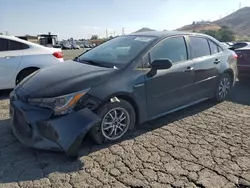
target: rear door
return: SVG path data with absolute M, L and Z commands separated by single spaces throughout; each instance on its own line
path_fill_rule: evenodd
M 192 54 L 193 59 L 195 63 L 194 69 L 195 75 L 195 92 L 198 98 L 202 99 L 203 98 L 211 97 L 214 91 L 215 86 L 216 86 L 219 74 L 219 69 L 222 59 L 222 52 L 217 44 L 209 39 L 197 36 L 189 36 L 189 38 Z
M 22 43 L 17 42 L 12 40 L 0 38 L 0 87 L 3 85 L 5 85 L 10 82 L 15 74 L 18 67 L 21 62 L 22 56 L 22 51 L 23 47 Z

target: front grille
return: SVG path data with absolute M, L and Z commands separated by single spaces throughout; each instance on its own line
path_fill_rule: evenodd
M 13 124 L 15 128 L 18 132 L 20 134 L 23 136 L 27 137 L 31 137 L 32 135 L 32 129 L 28 122 L 27 122 L 23 116 L 19 111 L 15 111 L 14 114 L 14 120 Z

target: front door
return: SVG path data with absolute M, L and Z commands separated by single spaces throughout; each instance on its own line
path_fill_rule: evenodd
M 0 38 L 0 88 L 1 88 L 5 85 L 6 85 L 12 80 L 21 61 L 22 57 L 22 50 L 12 50 L 10 47 L 10 40 Z
M 170 59 L 173 64 L 171 68 L 166 70 L 159 70 L 154 74 L 146 74 L 145 79 L 147 98 L 147 109 L 148 117 L 151 118 L 155 117 L 173 109 L 189 103 L 194 100 L 193 96 L 194 76 L 194 64 L 192 60 L 188 60 L 188 56 L 187 47 L 184 37 L 180 36 L 165 39 L 155 46 L 150 52 L 150 61 L 152 62 L 159 59 Z

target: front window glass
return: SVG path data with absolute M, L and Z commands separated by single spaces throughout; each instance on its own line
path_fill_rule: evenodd
M 187 60 L 187 54 L 186 45 L 185 41 L 183 37 L 174 37 L 165 40 L 159 44 L 152 50 L 150 54 L 151 56 L 151 61 L 157 60 L 160 59 L 169 59 L 174 63 Z
M 156 37 L 148 36 L 134 36 L 130 35 L 132 36 L 121 36 L 113 39 L 102 44 L 79 56 L 76 60 L 80 62 L 89 62 L 95 64 L 97 64 L 101 66 L 104 65 L 108 67 L 117 66 L 117 67 L 121 66 L 130 62 L 144 49 L 152 42 L 156 39 Z

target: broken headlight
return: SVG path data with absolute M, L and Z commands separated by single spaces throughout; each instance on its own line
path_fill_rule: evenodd
M 54 115 L 64 115 L 72 112 L 73 111 L 75 106 L 78 102 L 90 89 L 91 88 L 89 88 L 82 91 L 66 95 L 57 97 L 49 98 L 32 98 L 28 99 L 28 103 L 34 105 L 46 108 L 49 108 L 53 110 L 54 111 Z

